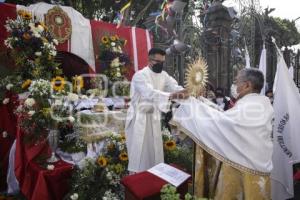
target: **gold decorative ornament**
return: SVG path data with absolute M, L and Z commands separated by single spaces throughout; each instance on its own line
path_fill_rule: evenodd
M 71 21 L 69 17 L 66 12 L 65 12 L 58 6 L 54 6 L 53 8 L 49 10 L 45 16 L 45 21 L 48 28 L 53 38 L 58 39 L 56 40 L 60 43 L 63 43 L 68 40 L 70 39 L 72 31 L 72 26 Z
M 206 61 L 201 57 L 197 59 L 194 62 L 189 65 L 186 73 L 185 82 L 185 86 L 191 96 L 199 96 L 199 95 L 204 89 L 208 78 L 207 65 Z

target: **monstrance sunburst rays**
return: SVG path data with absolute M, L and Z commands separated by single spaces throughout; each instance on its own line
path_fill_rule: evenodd
M 189 65 L 187 71 L 186 70 L 185 82 L 185 86 L 191 96 L 198 96 L 203 90 L 206 84 L 208 78 L 207 65 L 206 61 L 201 57 L 199 57 L 199 58 Z

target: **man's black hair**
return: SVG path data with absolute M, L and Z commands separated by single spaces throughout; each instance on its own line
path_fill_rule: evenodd
M 166 55 L 166 54 L 165 50 L 158 48 L 151 48 L 148 53 L 148 56 L 151 56 L 157 54 L 164 56 Z

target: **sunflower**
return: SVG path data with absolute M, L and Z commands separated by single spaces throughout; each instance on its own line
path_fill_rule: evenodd
M 121 134 L 120 140 L 121 142 L 125 142 L 126 140 L 126 138 L 125 134 Z
M 102 43 L 105 44 L 109 43 L 109 38 L 107 36 L 103 36 L 101 39 Z
M 107 145 L 107 149 L 110 151 L 113 151 L 115 147 L 114 143 L 111 143 Z
M 84 81 L 82 76 L 77 76 L 73 77 L 73 86 L 74 90 L 77 90 L 75 91 L 82 89 L 84 86 Z
M 22 86 L 22 89 L 26 89 L 31 85 L 32 81 L 29 79 L 28 79 L 22 84 L 21 88 Z
M 98 165 L 101 167 L 105 167 L 106 166 L 108 161 L 107 160 L 104 156 L 100 156 L 97 160 Z
M 23 16 L 25 12 L 24 10 L 18 10 L 17 14 L 20 16 Z
M 127 161 L 128 160 L 128 156 L 127 153 L 124 152 L 119 155 L 119 159 L 122 161 Z
M 32 18 L 32 14 L 28 12 L 24 11 L 22 15 L 22 18 L 26 20 L 31 20 Z
M 114 36 L 111 36 L 110 39 L 112 41 L 116 41 L 118 39 Z
M 164 145 L 165 148 L 170 151 L 175 149 L 176 148 L 176 144 L 174 140 L 169 140 L 165 142 Z
M 65 81 L 65 79 L 64 78 L 60 76 L 56 76 L 56 77 L 52 79 L 51 84 L 52 84 L 52 88 L 56 91 L 60 91 L 64 89 Z
M 28 33 L 26 31 L 23 35 L 23 37 L 25 40 L 29 40 L 31 37 L 32 36 Z
M 42 27 L 46 30 L 49 28 L 42 22 L 39 22 Z

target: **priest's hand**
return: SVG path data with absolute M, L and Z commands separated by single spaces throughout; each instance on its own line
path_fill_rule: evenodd
M 189 94 L 187 90 L 185 89 L 182 90 L 174 93 L 173 92 L 170 96 L 170 100 L 179 99 L 187 99 L 189 96 Z

